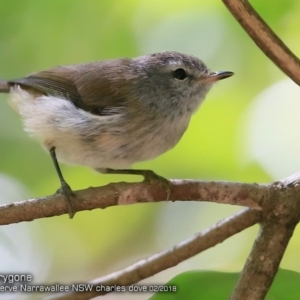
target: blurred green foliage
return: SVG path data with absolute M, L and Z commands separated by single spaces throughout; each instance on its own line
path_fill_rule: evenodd
M 249 182 L 268 182 L 275 178 L 254 158 L 248 155 L 245 146 L 246 135 L 243 120 L 253 98 L 273 83 L 285 78 L 284 74 L 262 53 L 232 17 L 221 1 L 171 0 L 159 1 L 125 0 L 100 1 L 66 0 L 0 0 L 0 78 L 17 78 L 32 72 L 59 65 L 122 57 L 131 57 L 166 50 L 175 50 L 198 56 L 213 70 L 228 70 L 236 72 L 235 76 L 217 84 L 209 94 L 201 108 L 194 116 L 187 132 L 175 148 L 155 160 L 138 164 L 134 167 L 152 169 L 159 174 L 168 178 L 188 178 L 212 180 L 229 180 Z M 44 281 L 65 283 L 85 281 L 125 266 L 139 259 L 172 246 L 181 240 L 231 214 L 239 209 L 223 205 L 199 203 L 166 203 L 123 206 L 89 212 L 78 213 L 72 222 L 67 216 L 38 220 L 28 224 L 23 223 L 15 225 L 16 232 L 10 236 L 20 248 L 18 229 L 26 226 L 31 234 L 32 246 L 22 250 L 29 252 L 32 248 L 44 254 L 48 266 L 41 264 L 44 274 Z M 7 104 L 7 95 L 0 95 L 0 172 L 22 183 L 28 190 L 27 194 L 20 192 L 18 200 L 51 194 L 58 188 L 59 183 L 49 155 L 22 130 L 21 120 Z M 240 270 L 252 244 L 256 231 L 252 228 L 179 266 L 160 274 L 148 282 L 164 282 L 184 270 L 196 269 Z M 300 25 L 299 13 L 300 5 L 296 0 L 277 0 L 273 2 L 254 0 L 253 4 L 269 24 L 296 53 L 300 51 L 299 29 Z M 102 175 L 82 166 L 62 166 L 63 175 L 74 190 L 120 181 L 134 181 L 140 178 Z M 284 267 L 299 271 L 299 235 L 297 231 L 283 261 Z M 10 202 L 9 198 L 2 192 L 1 201 Z M 42 278 L 36 273 L 36 281 Z

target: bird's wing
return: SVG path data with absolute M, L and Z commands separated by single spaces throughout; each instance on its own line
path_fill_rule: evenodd
M 60 97 L 73 102 L 75 106 L 98 115 L 118 113 L 120 107 L 124 107 L 130 86 L 129 80 L 125 79 L 124 76 L 128 70 L 126 70 L 131 60 L 124 60 L 123 69 L 119 71 L 116 65 L 118 61 L 102 62 L 98 62 L 79 65 L 67 66 L 62 66 L 32 74 L 20 79 L 12 80 L 7 82 L 12 86 L 17 84 L 31 92 Z

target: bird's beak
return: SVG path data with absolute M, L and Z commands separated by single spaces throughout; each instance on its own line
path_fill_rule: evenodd
M 234 76 L 234 73 L 229 71 L 218 71 L 216 72 L 212 72 L 209 74 L 207 79 L 212 82 L 218 81 L 232 76 L 233 74 Z
M 235 73 L 228 71 L 219 71 L 215 72 L 211 71 L 207 74 L 203 74 L 196 80 L 200 83 L 206 83 L 211 84 L 215 83 L 215 82 L 232 76 Z

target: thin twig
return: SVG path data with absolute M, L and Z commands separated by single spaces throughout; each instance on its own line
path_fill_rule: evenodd
M 175 266 L 181 262 L 201 252 L 222 242 L 231 236 L 255 224 L 260 220 L 261 213 L 262 212 L 250 209 L 246 209 L 230 217 L 223 220 L 209 228 L 182 242 L 170 249 L 154 255 L 146 259 L 140 261 L 124 269 L 94 280 L 91 282 L 93 285 L 93 291 L 82 293 L 56 294 L 46 299 L 75 300 L 83 300 L 90 299 L 97 296 L 105 294 L 103 286 L 125 286 L 136 283 L 144 279 L 154 275 L 162 271 Z M 97 287 L 102 286 L 102 292 L 96 291 Z
M 300 86 L 300 61 L 291 51 L 272 30 L 246 0 L 222 0 L 228 9 L 244 29 L 257 45 L 279 68 L 296 83 Z
M 268 189 L 267 185 L 250 184 L 219 182 L 207 182 L 191 180 L 171 180 L 172 186 L 169 201 L 205 201 L 244 206 L 260 210 L 263 199 L 267 197 Z M 91 187 L 87 189 L 74 192 L 74 200 L 76 211 L 91 210 L 97 208 L 106 208 L 111 206 L 137 203 L 166 201 L 166 190 L 159 184 L 155 183 L 117 183 L 95 188 Z M 68 208 L 62 194 L 45 197 L 46 198 L 33 199 L 21 202 L 17 202 L 0 206 L 0 225 L 4 225 L 26 221 L 30 221 L 35 219 L 60 215 L 68 213 Z

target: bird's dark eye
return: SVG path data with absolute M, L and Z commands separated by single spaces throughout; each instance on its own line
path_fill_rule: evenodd
M 176 69 L 173 73 L 175 78 L 179 80 L 184 80 L 187 76 L 187 75 L 184 69 L 180 68 L 178 69 Z

